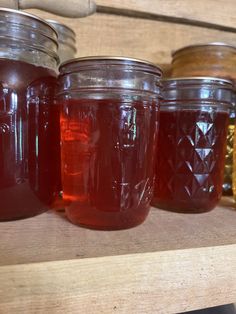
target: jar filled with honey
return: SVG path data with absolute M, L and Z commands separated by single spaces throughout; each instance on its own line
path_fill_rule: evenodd
M 59 86 L 56 98 L 61 107 L 62 177 L 63 196 L 67 216 L 73 223 L 91 228 L 109 230 L 130 228 L 142 223 L 148 214 L 153 193 L 154 183 L 154 165 L 158 123 L 161 70 L 153 64 L 136 59 L 116 57 L 88 57 L 68 61 L 60 66 Z
M 60 155 L 59 131 L 59 125 L 52 113 L 52 109 L 57 73 L 57 67 L 59 62 L 57 54 L 57 35 L 54 29 L 42 19 L 30 14 L 8 9 L 0 8 L 0 137 L 0 221 L 30 217 L 45 211 L 50 205 L 57 193 L 56 186 L 60 180 L 58 172 L 60 165 L 56 158 Z
M 236 47 L 220 42 L 214 42 L 216 43 L 198 44 L 184 47 L 174 52 L 173 55 L 171 77 L 176 77 L 209 76 L 232 80 L 236 84 L 236 72 L 235 68 L 236 60 Z M 232 107 L 230 113 L 230 117 L 227 138 L 227 145 L 225 165 L 223 187 L 223 195 L 232 195 L 232 183 L 233 161 L 233 145 L 235 121 L 235 107 Z
M 156 161 L 156 179 L 153 203 L 157 207 L 171 211 L 187 213 L 199 213 L 209 211 L 215 207 L 220 199 L 222 191 L 227 132 L 232 95 L 232 85 L 231 81 L 207 77 L 195 77 L 190 78 L 182 78 L 163 80 L 163 99 L 160 109 L 160 122 L 158 138 Z

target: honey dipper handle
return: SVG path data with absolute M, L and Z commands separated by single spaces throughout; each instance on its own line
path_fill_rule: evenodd
M 76 18 L 77 17 L 84 17 L 90 15 L 94 13 L 96 9 L 96 5 L 94 1 L 92 0 L 56 0 L 58 1 L 52 0 L 19 0 L 19 8 L 21 9 L 25 9 L 34 8 L 42 10 L 53 13 L 57 15 Z
M 19 9 L 18 2 L 18 0 L 0 0 L 0 7 L 4 8 Z
M 0 0 L 0 7 L 3 7 L 15 9 L 23 9 L 21 10 L 33 8 L 38 9 L 66 17 L 73 17 L 71 18 L 84 17 L 93 14 L 96 10 L 96 3 L 92 0 L 37 0 Z

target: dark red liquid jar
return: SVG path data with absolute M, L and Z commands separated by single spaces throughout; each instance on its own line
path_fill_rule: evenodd
M 122 229 L 133 227 L 143 222 L 148 214 L 153 193 L 154 175 L 154 162 L 158 124 L 160 89 L 160 69 L 153 65 L 140 60 L 116 57 L 90 57 L 72 60 L 60 66 L 59 88 L 56 98 L 62 109 L 61 114 L 62 185 L 67 217 L 73 223 L 90 228 L 109 230 Z
M 45 211 L 54 200 L 60 174 L 60 161 L 55 161 L 60 154 L 59 131 L 59 113 L 57 123 L 57 129 L 54 129 L 55 120 L 53 116 L 55 110 L 53 106 L 55 87 L 56 83 L 58 58 L 56 53 L 57 49 L 57 35 L 54 29 L 43 20 L 30 14 L 8 9 L 0 9 L 0 141 L 0 221 L 30 217 Z M 59 175 L 55 168 L 59 168 Z
M 196 78 L 184 78 L 165 80 L 163 82 L 163 99 L 160 112 L 160 126 L 157 144 L 156 167 L 156 177 L 154 197 L 152 203 L 160 208 L 172 211 L 187 213 L 198 213 L 210 211 L 216 206 L 221 197 L 224 167 L 226 144 L 227 130 L 232 97 L 232 82 L 215 78 L 200 77 Z

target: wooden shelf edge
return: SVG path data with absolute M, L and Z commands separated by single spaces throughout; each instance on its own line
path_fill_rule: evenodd
M 0 314 L 21 313 L 114 313 L 174 313 L 181 312 L 233 302 L 236 300 L 236 244 L 221 246 L 148 253 L 90 258 L 75 260 L 58 261 L 28 264 L 4 266 L 0 266 Z
M 97 11 L 107 13 L 124 15 L 134 17 L 140 17 L 148 19 L 161 19 L 164 21 L 170 21 L 178 23 L 184 23 L 204 27 L 219 29 L 231 32 L 235 32 L 235 18 L 233 13 L 235 10 L 235 5 L 233 0 L 220 0 L 216 1 L 212 0 L 204 1 L 206 0 L 191 0 L 191 6 L 184 0 L 174 0 L 164 1 L 158 0 L 154 1 L 150 0 L 138 0 L 134 1 L 116 0 L 111 1 L 109 0 L 97 0 Z

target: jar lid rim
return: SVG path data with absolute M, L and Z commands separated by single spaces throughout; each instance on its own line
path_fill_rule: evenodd
M 74 30 L 67 25 L 58 21 L 51 19 L 46 19 L 45 21 L 51 25 L 49 26 L 53 26 L 52 27 L 54 26 L 50 24 L 53 24 L 64 27 L 65 28 L 71 32 L 71 34 L 72 32 L 75 38 L 76 34 Z M 74 39 L 71 35 L 70 37 Z M 55 30 L 55 27 L 54 28 Z
M 69 43 L 64 40 L 58 40 L 58 44 L 61 45 L 59 44 L 63 44 L 71 48 L 74 52 L 75 54 L 77 51 L 77 50 L 76 46 Z
M 51 25 L 44 19 L 36 15 L 26 12 L 20 11 L 22 10 L 17 10 L 8 8 L 0 7 L 0 13 L 2 12 L 6 12 L 23 16 L 28 17 L 32 19 L 40 22 L 46 26 L 48 26 L 56 35 L 58 37 L 57 33 L 54 27 Z
M 231 48 L 236 49 L 236 46 L 223 42 L 211 42 L 209 43 L 203 43 L 188 45 L 180 48 L 176 50 L 171 53 L 172 57 L 173 57 L 180 52 L 184 50 L 186 50 L 197 47 L 201 47 L 214 46 L 228 47 Z
M 122 61 L 126 62 L 125 61 L 143 64 L 149 66 L 150 66 L 156 69 L 162 74 L 163 72 L 161 68 L 157 65 L 151 62 L 144 60 L 136 58 L 120 56 L 88 56 L 86 57 L 81 57 L 68 60 L 62 63 L 59 69 L 59 70 L 66 66 L 77 62 L 90 61 L 105 61 L 107 60 Z
M 233 87 L 234 86 L 233 81 L 217 77 L 197 76 L 196 77 L 192 76 L 193 77 L 178 77 L 174 78 L 162 79 L 162 82 L 171 82 L 177 82 L 186 81 L 184 82 L 193 81 L 204 81 L 219 82 L 230 85 Z

